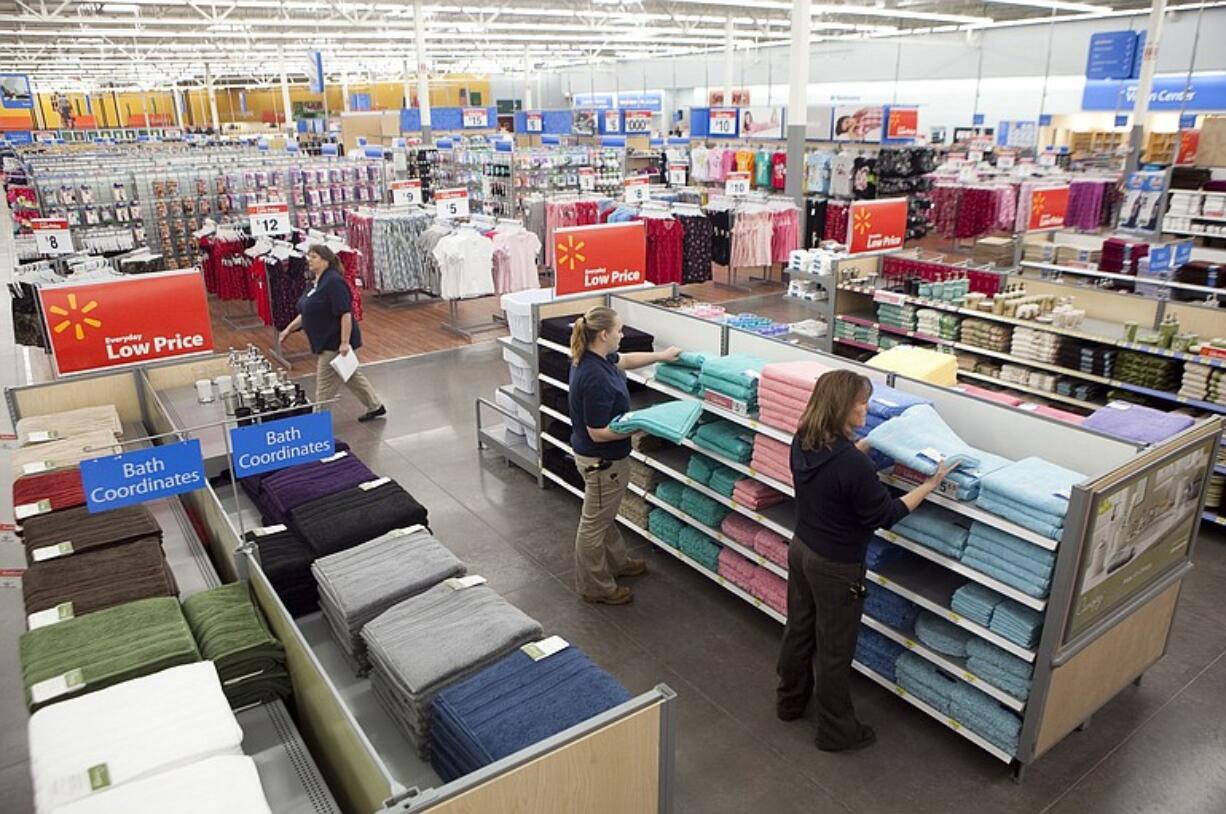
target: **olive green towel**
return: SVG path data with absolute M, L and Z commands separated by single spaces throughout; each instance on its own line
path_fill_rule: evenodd
M 283 646 L 271 633 L 262 614 L 252 599 L 247 582 L 238 582 L 195 594 L 184 601 L 183 612 L 204 658 L 214 662 L 231 706 L 237 708 L 289 696 L 292 688 L 285 670 L 285 655 Z

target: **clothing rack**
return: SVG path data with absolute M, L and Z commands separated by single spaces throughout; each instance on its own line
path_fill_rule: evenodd
M 507 328 L 507 318 L 504 312 L 497 311 L 491 315 L 490 319 L 465 322 L 461 320 L 459 310 L 460 299 L 452 298 L 448 300 L 448 319 L 440 323 L 443 329 L 470 340 L 480 334 Z M 490 230 L 502 225 L 514 225 L 524 229 L 523 222 L 517 219 L 501 217 L 480 213 L 471 214 L 466 221 L 462 222 L 460 226 L 483 230 Z M 474 297 L 468 299 L 483 299 L 486 297 Z

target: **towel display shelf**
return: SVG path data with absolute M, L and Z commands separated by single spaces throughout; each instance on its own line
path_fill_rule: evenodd
M 1151 278 L 1138 278 L 1137 276 L 1033 261 L 1022 261 L 1019 266 L 1023 269 L 1031 269 L 1041 271 L 1123 281 L 1131 283 L 1142 282 L 1149 285 L 1219 296 L 1225 293 L 1222 289 L 1205 286 Z
M 551 386 L 564 391 L 569 392 L 569 385 L 545 374 L 539 374 L 539 380 Z
M 1205 511 L 1202 515 L 1204 520 L 1212 524 L 1226 527 L 1226 515 L 1220 515 L 1210 511 Z
M 832 342 L 865 351 L 875 352 L 882 349 L 878 346 L 867 343 L 840 337 L 834 337 Z
M 1048 391 L 1042 389 L 1020 384 L 1002 379 L 1002 378 L 967 370 L 959 369 L 956 374 L 961 378 L 965 378 L 999 386 L 1005 389 L 1033 395 L 1056 402 L 1078 407 L 1092 411 L 1097 409 L 1103 405 Z
M 749 465 L 734 460 L 721 453 L 696 443 L 691 438 L 687 438 L 682 441 L 684 447 L 703 454 L 720 463 L 760 482 L 790 497 L 795 497 L 795 490 L 786 483 L 765 475 Z
M 911 331 L 880 323 L 871 319 L 845 314 L 838 314 L 835 319 L 848 323 L 876 329 L 880 331 L 922 341 L 941 346 L 950 346 L 955 345 L 953 341 L 916 331 Z

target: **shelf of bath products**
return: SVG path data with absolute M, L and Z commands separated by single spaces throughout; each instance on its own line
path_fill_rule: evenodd
M 1104 405 L 1084 400 L 1006 380 L 1000 377 L 981 373 L 974 371 L 958 369 L 957 376 L 994 385 L 1006 389 L 1037 396 L 1044 399 L 1092 411 L 1096 410 Z
M 1149 285 L 1217 296 L 1226 295 L 1226 289 L 1183 283 L 1155 278 L 1101 271 L 1093 269 L 1052 264 L 1034 261 L 1021 261 L 1020 268 L 1060 274 L 1068 274 Z

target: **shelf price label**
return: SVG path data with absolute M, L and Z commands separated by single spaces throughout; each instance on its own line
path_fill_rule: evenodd
M 624 113 L 624 132 L 628 134 L 644 134 L 651 132 L 652 118 L 652 111 L 629 110 Z
M 681 163 L 670 163 L 668 166 L 668 183 L 672 186 L 683 186 L 687 183 L 688 165 Z
M 529 112 L 525 114 L 525 131 L 529 133 L 543 133 L 543 115 L 539 112 Z
M 997 169 L 1012 169 L 1015 165 L 1015 157 L 1012 155 L 1000 155 L 997 160 Z
M 466 128 L 484 128 L 489 127 L 489 109 L 476 107 L 463 108 L 462 117 L 462 125 Z
M 709 114 L 709 135 L 718 136 L 733 137 L 737 135 L 738 113 L 737 108 L 724 108 L 720 109 L 712 108 Z
M 389 184 L 393 205 L 413 205 L 422 203 L 422 183 L 420 179 L 405 179 L 393 181 Z
M 284 202 L 253 204 L 248 206 L 247 210 L 252 236 L 257 237 L 273 235 L 287 235 L 291 232 L 288 204 Z
M 468 217 L 470 212 L 468 189 L 462 187 L 435 191 L 434 202 L 436 206 L 436 216 L 441 219 L 448 220 L 463 219 Z
M 56 218 L 36 218 L 29 221 L 34 234 L 37 249 L 40 254 L 52 256 L 70 253 L 74 250 L 69 226 L 66 219 Z
M 649 178 L 646 176 L 636 176 L 624 179 L 624 198 L 627 203 L 642 203 L 648 200 L 650 196 L 649 183 Z
M 595 190 L 595 170 L 591 167 L 579 167 L 578 174 L 579 190 L 588 192 Z
M 748 194 L 750 190 L 750 174 L 747 172 L 732 172 L 727 175 L 725 185 L 725 194 L 729 196 L 743 196 Z
M 983 160 L 983 152 L 980 150 L 968 150 L 967 158 L 968 163 L 977 164 Z

